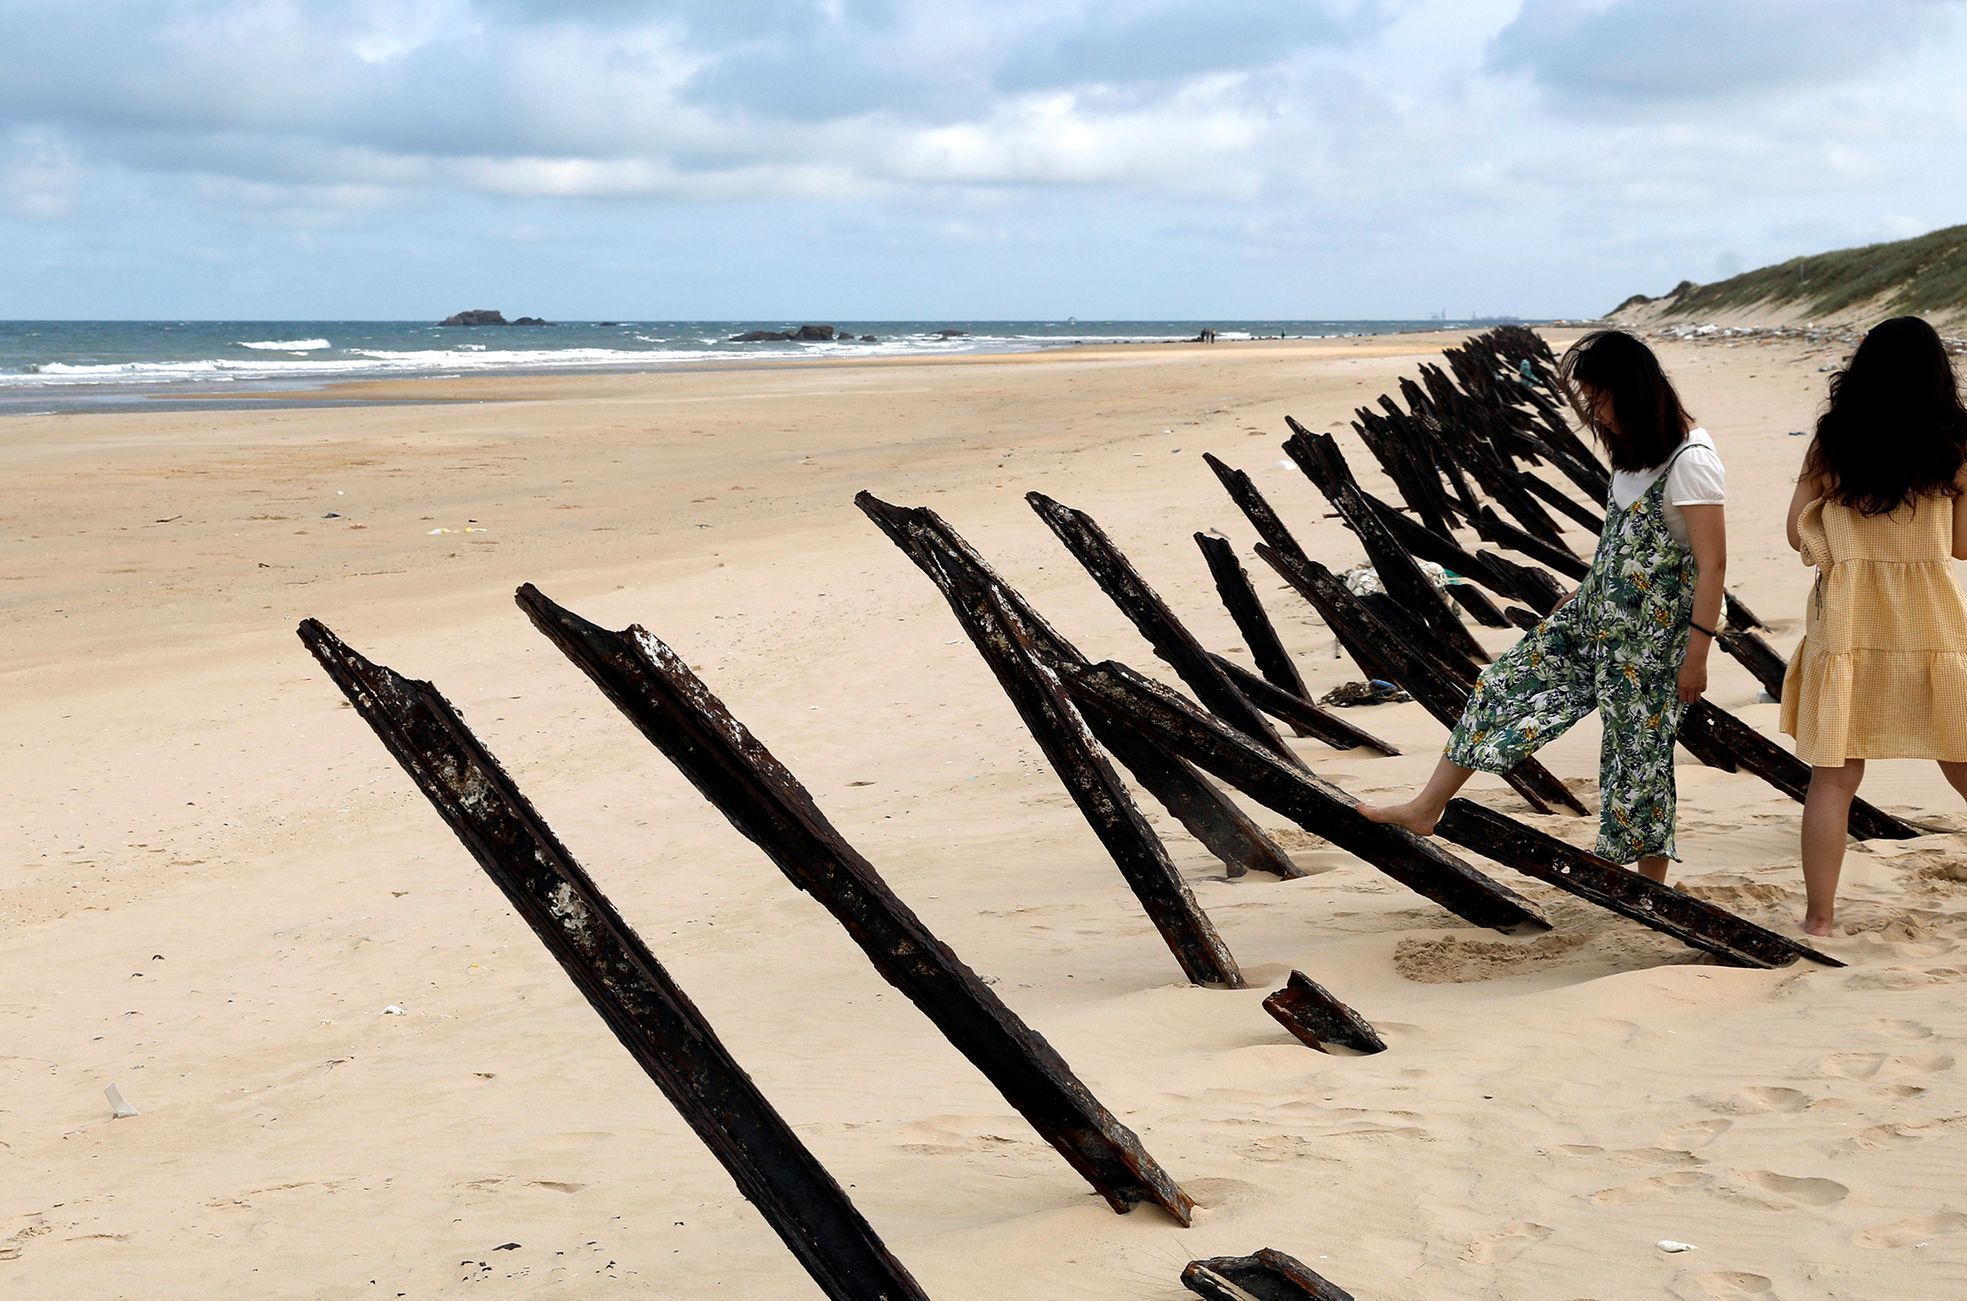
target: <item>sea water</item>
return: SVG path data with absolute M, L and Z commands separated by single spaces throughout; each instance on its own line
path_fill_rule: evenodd
M 1019 351 L 1083 344 L 1171 342 L 1192 339 L 1208 328 L 1223 342 L 1262 337 L 1323 337 L 1452 328 L 1483 323 L 1438 320 L 836 321 L 833 342 L 733 342 L 733 336 L 758 330 L 792 331 L 804 322 L 762 321 L 559 322 L 536 326 L 443 326 L 425 321 L 0 321 L 0 410 L 14 412 L 141 401 L 146 396 L 314 389 L 334 381 L 396 377 L 435 377 L 502 372 L 643 371 L 678 365 L 718 365 L 803 358 L 900 356 Z

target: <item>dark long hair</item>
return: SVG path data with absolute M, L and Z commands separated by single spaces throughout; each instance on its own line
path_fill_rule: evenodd
M 1925 496 L 1957 497 L 1956 479 L 1967 456 L 1967 416 L 1949 357 L 1935 329 L 1920 317 L 1906 316 L 1883 321 L 1868 332 L 1846 366 L 1830 379 L 1829 396 L 1805 460 L 1804 474 L 1824 477 L 1826 497 L 1869 516 L 1885 514 Z
M 1559 377 L 1567 397 L 1585 425 L 1606 448 L 1614 470 L 1645 471 L 1663 463 L 1684 440 L 1694 422 L 1650 347 L 1632 335 L 1618 330 L 1600 330 L 1585 335 L 1568 349 L 1559 365 Z M 1583 393 L 1585 387 L 1609 397 L 1612 420 L 1601 422 Z

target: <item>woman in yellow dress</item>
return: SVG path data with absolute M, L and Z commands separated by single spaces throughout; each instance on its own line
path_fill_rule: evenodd
M 1813 936 L 1830 935 L 1851 804 L 1870 758 L 1936 759 L 1950 785 L 1967 797 L 1967 606 L 1950 561 L 1967 558 L 1967 416 L 1947 352 L 1933 327 L 1918 317 L 1899 317 L 1874 327 L 1830 385 L 1829 399 L 1808 450 L 1788 515 L 1788 541 L 1818 573 L 1808 610 L 1806 632 L 1783 682 L 1781 725 L 1813 772 L 1803 814 L 1802 861 L 1807 896 L 1804 929 Z

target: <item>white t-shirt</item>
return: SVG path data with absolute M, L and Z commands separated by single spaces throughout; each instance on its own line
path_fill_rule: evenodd
M 1684 547 L 1689 541 L 1682 506 L 1725 503 L 1725 470 L 1711 437 L 1704 428 L 1697 427 L 1686 434 L 1686 448 L 1671 463 L 1663 496 L 1663 512 L 1666 525 L 1673 536 Z M 1638 471 L 1613 471 L 1612 490 L 1615 505 L 1628 508 L 1660 479 L 1662 467 Z

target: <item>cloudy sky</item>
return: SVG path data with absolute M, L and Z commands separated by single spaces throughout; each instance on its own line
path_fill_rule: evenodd
M 1477 313 L 1595 314 L 1633 292 L 1967 221 L 1967 2 L 1943 0 L 649 0 L 0 0 L 0 317 L 426 318 L 473 305 L 560 318 L 1365 318 Z

